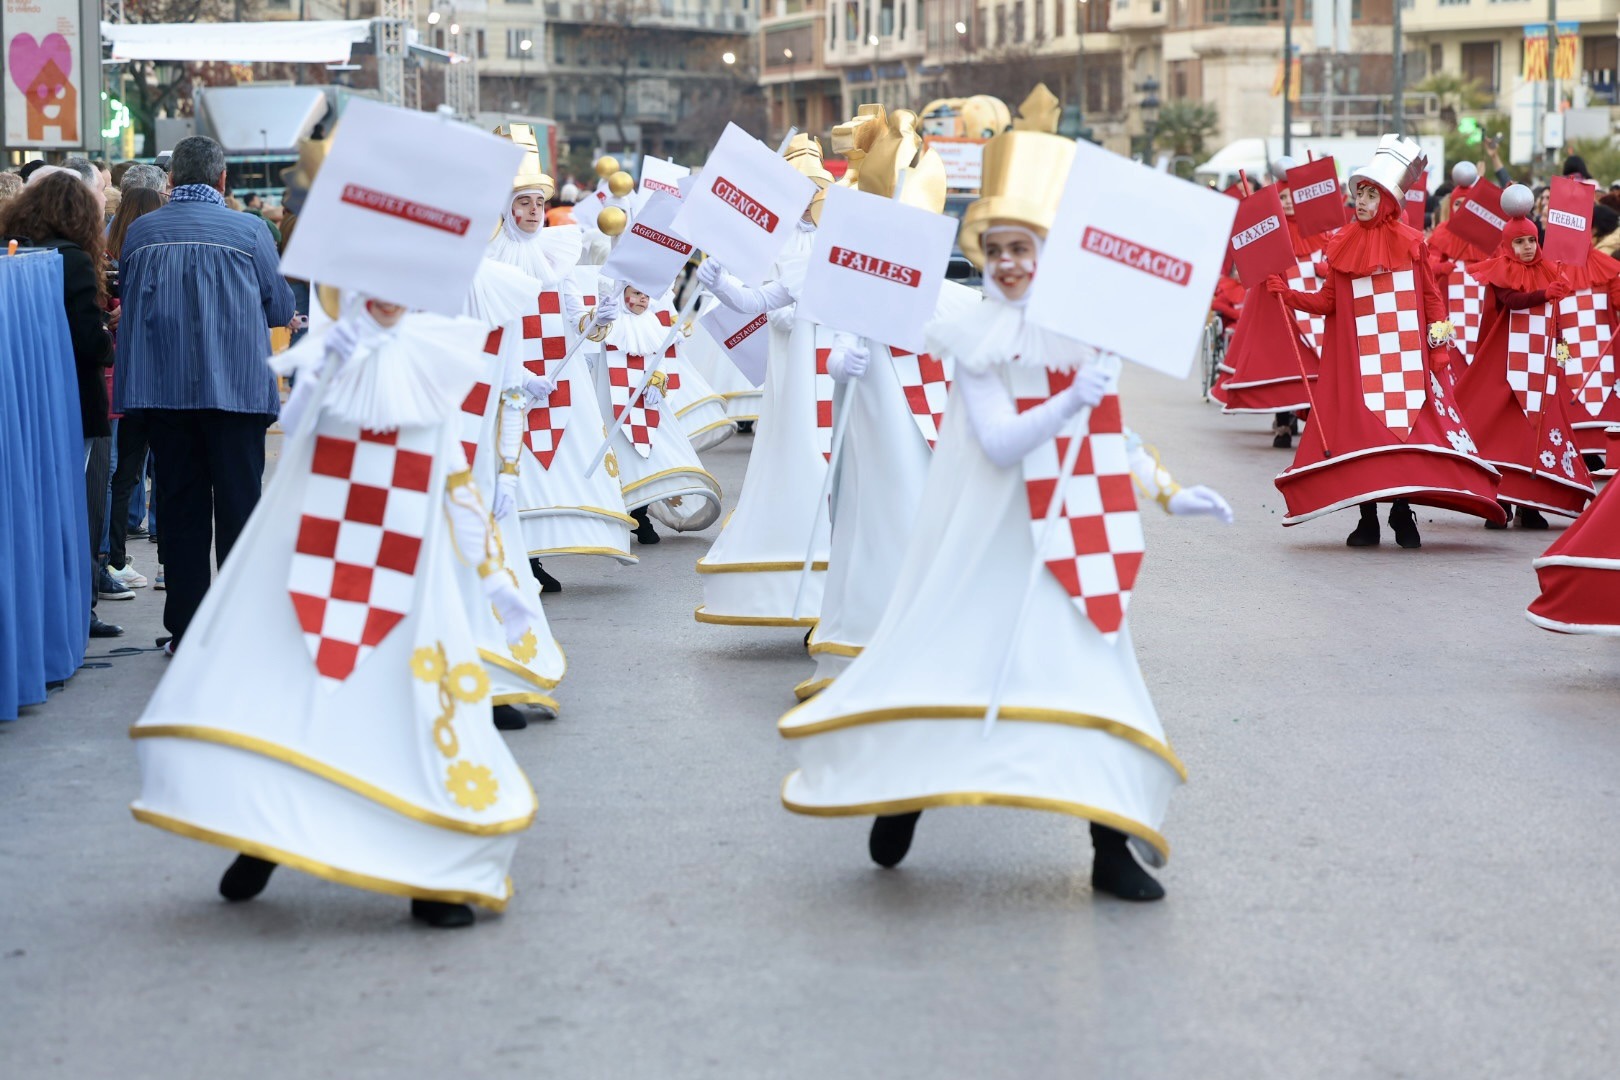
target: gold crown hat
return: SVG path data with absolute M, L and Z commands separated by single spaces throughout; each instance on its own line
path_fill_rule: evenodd
M 826 189 L 834 183 L 834 177 L 824 167 L 822 149 L 818 139 L 805 133 L 800 133 L 791 140 L 784 155 L 785 160 L 799 172 L 815 182 L 818 189 L 807 209 L 812 221 L 818 223 L 824 202 Z
M 832 129 L 832 151 L 846 160 L 848 166 L 844 176 L 835 182 L 838 186 L 855 187 L 858 183 L 860 167 L 877 136 L 886 128 L 886 114 L 883 106 L 877 102 L 860 105 L 855 116 Z
M 918 115 L 908 110 L 896 110 L 885 118 L 863 159 L 858 184 L 860 190 L 890 198 L 900 186 L 900 203 L 936 213 L 943 213 L 947 192 L 945 164 L 936 151 L 926 148 L 918 128 Z
M 515 124 L 496 127 L 493 134 L 506 138 L 524 150 L 524 155 L 512 185 L 512 194 L 538 189 L 545 200 L 549 201 L 556 193 L 555 179 L 543 172 L 535 132 L 530 124 Z
M 1413 186 L 1428 166 L 1426 154 L 1415 140 L 1387 133 L 1381 139 L 1370 162 L 1366 165 L 1356 169 L 1350 174 L 1350 186 L 1353 193 L 1358 181 L 1370 182 L 1391 196 L 1397 206 L 1404 205 L 1405 192 Z
M 336 133 L 334 129 L 331 136 L 324 139 L 306 138 L 300 141 L 298 163 L 281 171 L 281 178 L 286 189 L 282 203 L 289 212 L 297 214 L 302 212 L 303 202 L 329 151 Z
M 981 238 L 992 226 L 1006 224 L 1026 227 L 1044 239 L 1055 217 L 1075 153 L 1075 142 L 1054 134 L 1062 106 L 1043 84 L 1037 86 L 1020 107 L 1021 118 L 1013 122 L 1013 128 L 989 140 L 984 147 L 980 198 L 970 205 L 963 218 L 959 240 L 963 253 L 980 269 L 985 264 Z

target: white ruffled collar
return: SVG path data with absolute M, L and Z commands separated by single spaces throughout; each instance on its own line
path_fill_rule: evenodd
M 1072 370 L 1103 355 L 1096 348 L 1031 323 L 1026 319 L 1026 307 L 999 298 L 991 292 L 979 305 L 932 322 L 925 332 L 929 350 L 936 355 L 950 355 L 959 364 L 973 371 L 983 371 L 994 365 L 1017 364 L 1055 370 Z
M 515 267 L 540 281 L 543 286 L 553 289 L 579 262 L 584 246 L 584 236 L 578 225 L 545 226 L 532 235 L 509 227 L 507 219 L 503 218 L 502 230 L 491 240 L 486 251 L 486 257 Z
M 606 343 L 632 355 L 653 355 L 668 335 L 668 330 L 658 317 L 653 306 L 649 305 L 648 311 L 638 315 L 622 312 L 615 320 Z

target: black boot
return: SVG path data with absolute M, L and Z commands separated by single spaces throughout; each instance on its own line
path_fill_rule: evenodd
M 495 728 L 504 731 L 523 730 L 528 726 L 528 722 L 522 711 L 509 704 L 494 705 L 492 710 Z
M 219 885 L 219 892 L 226 900 L 234 902 L 250 900 L 260 894 L 266 886 L 277 864 L 244 854 L 238 856 L 224 874 Z
M 1142 902 L 1161 900 L 1166 895 L 1163 887 L 1136 862 L 1129 849 L 1127 836 L 1123 832 L 1092 822 L 1090 829 L 1094 847 L 1094 861 L 1092 873 L 1092 885 L 1095 892 L 1107 893 L 1124 900 Z
M 1514 507 L 1510 504 L 1499 501 L 1498 505 L 1502 508 L 1505 514 L 1505 520 L 1500 523 L 1487 520 L 1484 527 L 1489 530 L 1501 530 L 1506 529 L 1513 519 L 1514 513 Z
M 1421 541 L 1414 514 L 1407 500 L 1401 499 L 1394 501 L 1388 520 L 1394 532 L 1397 544 L 1402 548 L 1411 549 L 1421 548 Z
M 532 574 L 540 584 L 542 593 L 555 593 L 563 590 L 560 582 L 546 572 L 538 559 L 531 558 L 529 562 Z
M 1294 431 L 1293 426 L 1293 413 L 1286 411 L 1275 413 L 1273 430 L 1274 434 L 1273 448 L 1286 449 L 1291 448 Z
M 747 420 L 737 421 L 737 430 L 739 434 L 746 435 L 752 435 L 754 432 L 754 421 Z
M 476 920 L 470 905 L 413 899 L 410 904 L 412 917 L 434 928 L 447 929 L 471 926 Z
M 1360 507 L 1360 521 L 1357 526 L 1347 538 L 1347 546 L 1356 548 L 1376 546 L 1380 543 L 1380 526 L 1378 521 L 1376 503 L 1362 503 Z
M 902 814 L 875 817 L 869 839 L 869 853 L 874 862 L 885 868 L 893 868 L 901 862 L 908 852 L 921 811 Z
M 642 507 L 631 511 L 631 516 L 639 523 L 633 532 L 639 544 L 650 545 L 659 543 L 661 539 L 649 518 L 646 508 Z
M 1530 507 L 1520 506 L 1518 510 L 1518 527 L 1523 529 L 1536 530 L 1546 530 L 1550 525 L 1540 511 Z

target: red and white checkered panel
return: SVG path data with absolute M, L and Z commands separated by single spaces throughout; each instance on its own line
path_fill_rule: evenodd
M 1447 308 L 1456 333 L 1456 344 L 1467 362 L 1471 363 L 1477 348 L 1483 314 L 1485 286 L 1466 271 L 1462 264 L 1458 262 L 1446 280 Z
M 536 313 L 524 317 L 522 324 L 521 358 L 525 369 L 536 376 L 548 376 L 566 354 L 568 346 L 566 320 L 562 312 L 561 294 L 555 290 L 547 290 L 539 294 Z M 529 410 L 525 441 L 544 469 L 549 470 L 565 433 L 571 409 L 571 381 L 561 381 L 545 403 Z
M 1588 289 L 1575 293 L 1559 302 L 1561 330 L 1570 350 L 1570 362 L 1563 368 L 1567 392 L 1592 417 L 1599 417 L 1605 401 L 1615 382 L 1615 364 L 1613 355 L 1608 349 L 1611 339 L 1611 314 L 1607 292 Z
M 1527 416 L 1534 418 L 1545 409 L 1544 396 L 1557 393 L 1557 364 L 1550 356 L 1555 343 L 1549 303 L 1530 308 L 1508 312 L 1507 381 Z
M 622 427 L 637 454 L 645 460 L 650 455 L 653 433 L 659 426 L 661 411 L 646 404 L 644 394 L 637 394 L 633 403 L 631 397 L 640 387 L 648 369 L 648 357 L 641 354 L 627 354 L 611 343 L 607 348 L 607 357 L 610 398 L 615 423 L 628 407 L 629 414 Z M 680 387 L 679 373 L 666 371 L 666 388 L 672 391 Z M 670 346 L 665 353 L 667 359 L 675 358 L 675 346 Z
M 1412 268 L 1352 278 L 1352 294 L 1363 397 L 1366 407 L 1400 439 L 1408 437 L 1427 396 L 1428 377 L 1425 339 Z
M 826 461 L 830 462 L 834 413 L 833 402 L 836 383 L 829 373 L 828 367 L 831 349 L 831 332 L 818 327 L 816 331 L 815 366 L 816 416 L 816 433 L 818 445 Z
M 1119 634 L 1143 557 L 1145 545 L 1117 395 L 1110 394 L 1090 413 L 1089 427 L 1072 473 L 1062 481 L 1063 508 L 1051 531 L 1046 530 L 1046 514 L 1058 486 L 1063 459 L 1069 448 L 1069 438 L 1060 437 L 1031 451 L 1022 462 L 1032 534 L 1040 558 L 1086 618 L 1111 642 Z M 1021 412 L 1038 405 L 1073 382 L 1074 373 L 1015 367 L 1010 369 L 1017 408 Z
M 1298 260 L 1293 270 L 1288 273 L 1285 279 L 1290 289 L 1306 293 L 1316 293 L 1322 286 L 1322 280 L 1317 271 L 1316 252 L 1312 255 Z M 1294 314 L 1298 331 L 1303 341 L 1314 352 L 1320 353 L 1322 339 L 1325 334 L 1326 316 L 1297 311 Z
M 475 384 L 462 403 L 459 420 L 460 442 L 469 467 L 475 462 L 478 446 L 483 433 L 484 420 L 494 398 L 492 381 L 484 380 Z M 497 328 L 487 336 L 484 352 L 489 358 L 486 370 L 492 374 L 498 374 L 500 368 L 497 360 L 503 336 L 503 329 Z
M 308 648 L 321 677 L 340 682 L 346 679 L 411 609 L 416 568 L 437 493 L 430 493 L 437 436 L 433 428 L 413 428 L 387 433 L 361 430 L 334 418 L 324 418 L 317 434 L 287 586 Z
M 928 354 L 915 354 L 891 347 L 889 351 L 892 358 L 893 367 L 919 430 L 931 449 L 935 447 L 947 400 L 950 387 L 942 361 Z

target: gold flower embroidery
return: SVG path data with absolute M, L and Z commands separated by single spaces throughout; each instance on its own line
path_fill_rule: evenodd
M 458 805 L 473 811 L 482 811 L 493 805 L 498 799 L 498 783 L 490 768 L 459 759 L 450 765 L 447 772 L 446 788 Z
M 489 685 L 488 677 L 481 664 L 473 662 L 465 662 L 456 665 L 450 670 L 447 683 L 449 691 L 457 701 L 464 703 L 474 703 L 480 700 L 488 693 Z
M 616 457 L 610 449 L 605 455 L 604 466 L 608 475 L 612 478 L 617 478 L 620 473 L 619 466 Z
M 509 645 L 509 649 L 514 659 L 521 663 L 527 663 L 535 658 L 538 653 L 538 642 L 533 630 L 529 629 L 516 644 Z
M 426 647 L 415 649 L 410 662 L 412 673 L 419 680 L 430 683 L 437 682 L 444 675 L 446 660 L 442 646 Z

